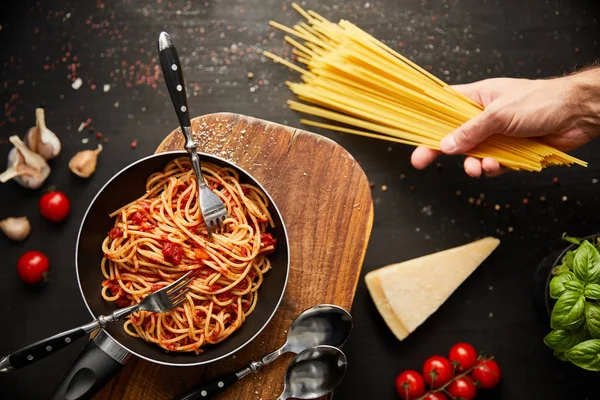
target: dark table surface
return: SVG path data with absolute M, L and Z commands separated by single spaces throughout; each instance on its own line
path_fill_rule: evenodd
M 159 30 L 169 29 L 182 56 L 192 115 L 223 111 L 240 113 L 300 128 L 299 116 L 284 105 L 292 97 L 282 82 L 296 75 L 260 56 L 262 51 L 290 52 L 283 44 L 283 35 L 267 27 L 269 18 L 290 24 L 299 20 L 288 1 L 274 0 L 168 1 L 49 1 L 6 1 L 0 5 L 0 100 L 0 160 L 5 160 L 10 147 L 6 138 L 13 134 L 22 135 L 34 124 L 34 109 L 40 104 L 46 105 L 48 126 L 60 136 L 64 148 L 59 158 L 51 162 L 52 172 L 43 189 L 52 186 L 65 192 L 72 201 L 72 212 L 64 224 L 51 224 L 40 216 L 36 205 L 43 190 L 27 190 L 12 182 L 0 186 L 0 217 L 27 215 L 34 226 L 30 239 L 18 245 L 0 236 L 2 263 L 0 270 L 0 354 L 90 319 L 79 296 L 74 267 L 74 246 L 78 228 L 88 203 L 107 179 L 129 163 L 152 152 L 177 123 L 157 68 L 155 42 Z M 470 179 L 463 174 L 460 158 L 443 158 L 440 165 L 418 173 L 409 166 L 409 147 L 319 130 L 345 147 L 361 164 L 374 185 L 375 222 L 363 272 L 464 243 L 485 235 L 495 235 L 503 241 L 499 248 L 424 325 L 402 343 L 396 340 L 377 313 L 361 278 L 353 308 L 355 330 L 345 349 L 349 360 L 348 375 L 336 394 L 337 399 L 395 399 L 394 378 L 403 369 L 418 369 L 427 356 L 446 352 L 456 341 L 468 341 L 486 353 L 496 356 L 504 372 L 501 386 L 480 396 L 491 399 L 600 399 L 593 376 L 554 359 L 541 340 L 548 331 L 547 322 L 532 300 L 532 277 L 539 261 L 561 245 L 560 234 L 585 235 L 598 231 L 600 175 L 600 141 L 573 152 L 590 163 L 589 168 L 559 168 L 537 173 L 510 173 L 495 179 Z M 300 3 L 331 19 L 348 18 L 453 84 L 498 76 L 539 78 L 559 75 L 600 59 L 599 5 L 595 0 L 362 0 L 321 2 L 309 0 Z M 84 343 L 80 343 L 27 369 L 0 375 L 0 396 L 7 399 L 35 399 L 48 397 Z M 51 281 L 39 290 L 21 284 L 14 265 L 22 252 L 35 249 L 45 252 L 51 260 Z M 98 132 L 107 140 L 96 174 L 86 181 L 70 174 L 66 163 L 75 152 L 96 147 Z M 94 133 L 77 127 L 91 117 Z M 467 199 L 485 196 L 485 205 L 471 205 Z M 84 80 L 79 91 L 70 87 L 75 76 Z M 131 150 L 130 143 L 137 138 L 139 146 Z

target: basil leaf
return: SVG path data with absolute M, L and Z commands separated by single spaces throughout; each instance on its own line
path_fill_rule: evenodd
M 585 299 L 582 293 L 575 291 L 566 290 L 560 297 L 552 310 L 551 319 L 551 327 L 554 329 L 559 329 L 574 330 L 583 324 L 585 316 Z
M 565 281 L 563 285 L 565 289 L 577 291 L 583 293 L 584 289 L 584 284 L 576 280 L 571 280 L 573 281 Z
M 555 267 L 554 268 L 552 271 L 552 275 L 556 276 L 570 271 L 570 269 L 568 265 L 563 263 Z
M 565 355 L 564 352 L 556 352 L 555 350 L 554 355 L 555 357 L 562 361 L 568 361 L 568 360 Z
M 584 296 L 589 299 L 598 300 L 600 300 L 600 286 L 599 284 L 589 283 L 591 284 L 587 284 L 584 290 Z
M 573 271 L 575 275 L 580 281 L 585 283 L 588 282 L 596 283 L 600 278 L 600 255 L 594 246 L 592 245 L 586 240 L 580 246 L 575 253 L 573 264 Z
M 568 236 L 565 231 L 565 233 L 562 234 L 562 239 L 566 241 L 574 244 L 579 245 L 581 244 L 581 240 L 578 238 Z
M 592 339 L 583 342 L 566 351 L 565 354 L 566 358 L 574 364 L 584 369 L 592 371 L 600 371 L 600 340 L 596 339 Z
M 600 339 L 600 305 L 593 303 L 586 303 L 586 324 L 589 331 L 593 339 Z
M 571 271 L 573 268 L 573 264 L 574 260 L 575 250 L 569 250 L 565 255 L 562 260 L 562 264 L 566 265 Z
M 554 277 L 550 282 L 549 287 L 550 297 L 557 299 L 567 290 L 564 285 L 567 282 L 576 280 L 575 275 L 571 272 L 567 272 L 560 275 Z
M 564 352 L 575 346 L 588 338 L 587 332 L 583 329 L 578 331 L 572 332 L 558 329 L 550 332 L 544 339 L 545 344 L 556 352 Z

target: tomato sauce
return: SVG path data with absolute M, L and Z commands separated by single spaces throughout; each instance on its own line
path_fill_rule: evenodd
M 122 237 L 123 233 L 122 229 L 118 227 L 113 227 L 108 233 L 109 238 L 114 239 L 121 237 Z
M 270 254 L 274 252 L 276 248 L 276 245 L 277 239 L 275 239 L 271 233 L 267 233 L 261 232 L 260 236 L 261 242 L 261 248 L 268 248 L 272 246 L 273 248 L 270 250 L 265 252 L 265 254 Z
M 162 253 L 166 260 L 174 264 L 179 264 L 183 257 L 184 253 L 182 247 L 174 243 L 169 242 L 165 242 L 162 249 Z

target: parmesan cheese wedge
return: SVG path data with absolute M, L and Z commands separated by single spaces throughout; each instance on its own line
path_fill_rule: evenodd
M 446 250 L 382 268 L 368 273 L 365 278 L 366 284 L 378 310 L 391 330 L 399 340 L 403 340 L 419 326 L 445 302 L 450 296 L 468 277 L 496 248 L 500 242 L 497 238 L 488 237 L 459 247 Z

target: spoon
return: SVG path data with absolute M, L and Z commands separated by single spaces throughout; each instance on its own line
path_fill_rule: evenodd
M 281 348 L 265 356 L 259 361 L 252 361 L 248 367 L 213 380 L 201 383 L 175 400 L 207 399 L 223 391 L 233 384 L 251 373 L 255 373 L 262 367 L 271 363 L 286 352 L 299 353 L 314 346 L 325 345 L 336 347 L 341 347 L 347 340 L 352 329 L 352 316 L 345 310 L 335 305 L 321 304 L 308 309 L 301 313 L 293 322 L 287 334 L 287 340 Z
M 277 400 L 286 400 L 291 398 L 300 399 L 316 399 L 325 395 L 333 391 L 341 382 L 345 374 L 347 366 L 347 362 L 346 357 L 342 351 L 332 346 L 316 346 L 303 351 L 297 355 L 288 366 L 285 377 L 283 392 Z

